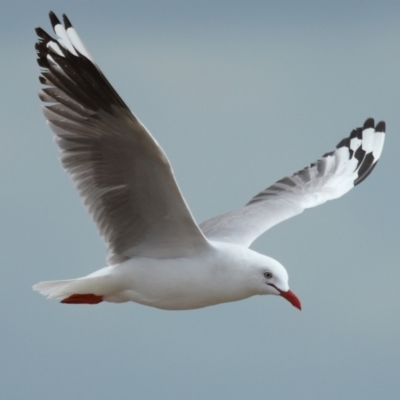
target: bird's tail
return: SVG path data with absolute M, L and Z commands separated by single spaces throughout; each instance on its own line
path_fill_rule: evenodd
M 61 303 L 74 304 L 97 304 L 103 301 L 103 295 L 99 294 L 99 290 L 101 286 L 99 280 L 105 277 L 94 277 L 92 278 L 83 278 L 67 280 L 49 281 L 41 282 L 33 286 L 33 290 L 37 291 L 49 299 L 57 299 L 61 300 Z

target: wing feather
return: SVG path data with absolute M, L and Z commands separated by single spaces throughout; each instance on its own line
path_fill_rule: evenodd
M 385 132 L 385 122 L 380 122 L 374 127 L 374 120 L 370 118 L 365 121 L 364 127 L 353 130 L 350 135 L 339 143 L 334 151 L 327 153 L 319 160 L 289 177 L 281 179 L 252 198 L 248 204 L 244 207 L 213 218 L 204 222 L 200 226 L 207 238 L 218 241 L 228 242 L 248 246 L 259 236 L 273 226 L 304 211 L 305 209 L 314 207 L 342 196 L 366 178 L 373 170 L 381 154 L 384 142 Z
M 116 264 L 136 255 L 156 257 L 182 257 L 194 247 L 206 246 L 208 242 L 195 222 L 179 190 L 166 155 L 147 130 L 131 112 L 104 76 L 92 59 L 66 16 L 63 26 L 54 14 L 50 12 L 50 19 L 58 38 L 54 39 L 41 28 L 36 29 L 39 39 L 36 45 L 39 66 L 43 69 L 40 81 L 44 86 L 38 97 L 44 102 L 43 112 L 60 148 L 60 158 L 63 166 L 70 175 L 87 209 L 109 249 L 109 263 Z

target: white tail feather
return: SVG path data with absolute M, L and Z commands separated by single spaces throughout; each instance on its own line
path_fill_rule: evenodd
M 68 280 L 50 281 L 41 282 L 33 286 L 33 290 L 37 291 L 49 299 L 57 299 L 61 300 L 75 294 L 92 294 L 100 296 L 104 294 L 104 286 L 105 276 L 99 276 L 97 277 L 88 277 Z
M 63 299 L 69 295 L 73 294 L 69 287 L 73 284 L 75 280 L 60 280 L 58 281 L 47 281 L 36 284 L 32 287 L 34 290 L 45 296 L 49 299 Z

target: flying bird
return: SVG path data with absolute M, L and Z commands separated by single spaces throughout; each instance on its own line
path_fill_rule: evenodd
M 375 125 L 373 118 L 367 119 L 362 127 L 356 128 L 331 151 L 307 167 L 278 181 L 256 195 L 243 207 L 215 217 L 197 225 L 179 189 L 166 154 L 141 122 L 132 113 L 108 81 L 86 49 L 66 15 L 61 23 L 54 13 L 50 11 L 50 19 L 56 38 L 36 27 L 38 63 L 41 68 L 40 82 L 43 86 L 39 96 L 44 104 L 43 112 L 59 146 L 61 163 L 70 176 L 108 249 L 108 266 L 78 279 L 42 282 L 34 285 L 33 289 L 48 297 L 69 304 L 97 304 L 103 301 L 118 303 L 130 301 L 162 309 L 175 310 L 194 309 L 243 299 L 256 295 L 277 295 L 286 299 L 294 306 L 301 310 L 300 300 L 289 288 L 287 270 L 276 260 L 248 248 L 256 238 L 275 225 L 310 208 L 342 196 L 364 180 L 372 171 L 380 157 L 384 142 L 385 125 L 383 121 Z

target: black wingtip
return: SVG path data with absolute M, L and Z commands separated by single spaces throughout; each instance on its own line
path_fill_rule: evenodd
M 56 25 L 61 24 L 58 18 L 53 11 L 50 11 L 49 13 L 49 17 L 54 31 Z
M 39 37 L 43 39 L 47 36 L 48 36 L 44 30 L 40 27 L 36 27 L 35 30 L 36 33 L 38 37 Z
M 357 128 L 352 131 L 350 135 L 350 139 L 357 138 L 361 139 L 362 137 L 362 130 L 366 128 L 365 127 L 363 128 Z
M 374 124 L 374 120 L 373 118 L 369 118 L 364 122 L 363 129 L 374 128 L 375 122 Z
M 384 121 L 380 121 L 375 128 L 376 133 L 377 132 L 381 132 L 385 133 L 386 131 L 386 125 Z
M 63 14 L 62 16 L 63 18 L 65 29 L 71 28 L 73 27 L 69 19 L 66 14 Z
M 369 168 L 364 174 L 359 176 L 354 182 L 354 186 L 356 186 L 365 180 L 371 173 L 377 164 L 378 160 L 376 162 L 369 166 Z
M 350 137 L 348 137 L 343 139 L 338 143 L 339 144 L 335 147 L 338 149 L 342 147 L 346 147 L 350 148 L 350 139 L 351 141 Z

